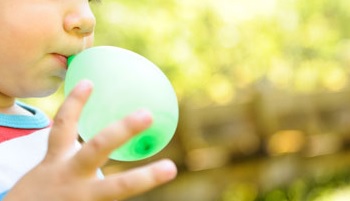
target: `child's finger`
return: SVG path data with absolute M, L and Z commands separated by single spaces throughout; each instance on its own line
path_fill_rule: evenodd
M 49 144 L 46 159 L 53 157 L 55 158 L 60 156 L 64 156 L 67 152 L 67 151 L 71 150 L 74 143 L 77 138 L 77 123 L 81 112 L 91 93 L 92 89 L 92 84 L 89 80 L 84 80 L 77 84 L 60 108 L 56 116 L 55 116 L 49 139 Z
M 145 110 L 141 110 L 126 117 L 122 120 L 114 123 L 109 126 L 103 130 L 96 136 L 85 144 L 82 148 L 71 161 L 74 169 L 78 172 L 82 174 L 94 174 L 97 168 L 101 166 L 107 161 L 108 157 L 112 151 L 123 144 L 129 139 L 136 134 L 147 128 L 152 124 L 152 118 L 151 113 Z
M 168 160 L 163 160 L 149 165 L 124 172 L 116 175 L 110 176 L 103 180 L 98 181 L 98 185 L 94 185 L 92 188 L 92 193 L 96 200 L 122 200 L 136 195 L 142 193 L 171 180 L 176 177 L 177 171 L 176 166 L 172 161 Z

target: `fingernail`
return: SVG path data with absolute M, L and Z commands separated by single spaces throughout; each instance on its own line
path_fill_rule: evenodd
M 77 84 L 77 88 L 81 91 L 88 91 L 92 89 L 93 85 L 93 83 L 89 80 L 82 80 Z
M 135 117 L 139 119 L 141 121 L 145 123 L 149 123 L 152 122 L 152 116 L 150 112 L 146 110 L 140 110 L 135 113 Z
M 170 160 L 166 159 L 162 161 L 161 161 L 159 165 L 159 172 L 160 170 L 163 174 L 165 180 L 171 180 L 175 178 L 177 174 L 177 168 L 175 164 Z

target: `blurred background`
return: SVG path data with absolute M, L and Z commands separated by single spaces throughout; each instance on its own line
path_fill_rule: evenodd
M 180 122 L 173 140 L 162 152 L 151 158 L 133 163 L 110 161 L 103 168 L 105 174 L 110 174 L 166 157 L 173 159 L 179 168 L 179 175 L 175 181 L 128 201 L 307 201 L 337 201 L 350 200 L 350 28 L 350 0 L 344 0 L 200 0 L 103 0 L 92 5 L 97 21 L 95 45 L 112 45 L 132 50 L 146 57 L 158 65 L 170 79 L 177 93 L 180 106 Z M 41 108 L 53 117 L 63 99 L 62 88 L 55 94 L 45 99 L 29 99 L 23 100 Z

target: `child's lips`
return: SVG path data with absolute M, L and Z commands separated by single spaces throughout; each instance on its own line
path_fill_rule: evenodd
M 68 60 L 67 56 L 61 55 L 62 54 L 53 53 L 53 55 L 56 59 L 57 60 L 61 63 L 64 68 L 67 69 L 67 60 Z

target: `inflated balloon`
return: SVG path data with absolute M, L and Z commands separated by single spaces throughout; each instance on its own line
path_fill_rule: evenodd
M 168 79 L 157 66 L 145 58 L 131 51 L 116 47 L 106 46 L 100 46 L 87 49 L 76 55 L 69 58 L 69 62 L 64 91 L 66 96 L 80 80 L 85 79 L 91 80 L 94 85 L 94 90 L 83 110 L 78 125 L 78 131 L 83 140 L 87 141 L 111 123 L 124 117 L 131 113 L 141 109 L 147 109 L 153 114 L 153 124 L 147 129 L 134 137 L 121 147 L 115 150 L 110 156 L 111 159 L 125 161 L 129 161 L 140 160 L 151 156 L 159 152 L 169 143 L 175 132 L 178 121 L 178 104 L 176 95 L 172 86 Z

